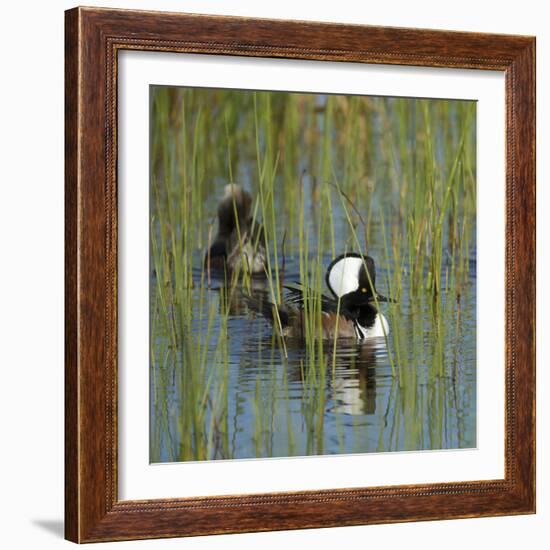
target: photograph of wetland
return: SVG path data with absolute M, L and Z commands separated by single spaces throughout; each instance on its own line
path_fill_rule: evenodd
M 473 448 L 476 444 L 476 110 L 475 101 L 155 86 L 150 86 L 150 463 L 154 463 Z

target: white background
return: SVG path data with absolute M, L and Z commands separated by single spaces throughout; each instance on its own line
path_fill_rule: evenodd
M 29 2 L 3 5 L 1 43 L 3 77 L 0 89 L 0 160 L 2 197 L 0 201 L 1 269 L 1 390 L 2 446 L 0 470 L 1 539 L 3 548 L 68 548 L 70 544 L 62 540 L 63 494 L 63 63 L 63 10 L 74 5 L 70 2 Z M 548 547 L 545 525 L 550 523 L 550 478 L 545 470 L 549 446 L 549 388 L 544 366 L 549 347 L 542 336 L 548 332 L 549 300 L 543 296 L 544 264 L 549 268 L 548 223 L 541 214 L 550 207 L 549 193 L 538 187 L 538 365 L 538 515 L 530 516 L 239 535 L 156 541 L 118 543 L 120 547 L 166 548 L 184 544 L 186 548 L 262 548 L 298 547 L 307 544 L 335 547 L 351 545 L 429 549 L 479 547 L 488 543 L 500 549 Z M 548 106 L 550 53 L 550 34 L 545 3 L 534 0 L 490 2 L 463 0 L 460 4 L 429 1 L 360 2 L 344 0 L 322 4 L 317 0 L 264 2 L 242 1 L 109 1 L 109 6 L 120 7 L 301 19 L 537 35 L 538 97 L 538 182 L 547 181 L 550 163 L 542 153 L 550 149 Z
M 287 60 L 170 55 L 163 52 L 127 52 L 119 56 L 119 247 L 119 444 L 119 497 L 124 500 L 226 494 L 337 488 L 366 486 L 504 478 L 504 290 L 505 182 L 504 79 L 501 72 L 450 70 Z M 477 211 L 479 219 L 477 225 L 477 363 L 484 366 L 477 371 L 477 403 L 482 413 L 477 416 L 477 449 L 403 453 L 379 453 L 265 460 L 226 460 L 196 463 L 149 464 L 149 432 L 143 429 L 149 422 L 149 256 L 149 141 L 148 128 L 150 83 L 169 85 L 193 85 L 311 91 L 320 90 L 333 93 L 465 98 L 477 100 Z

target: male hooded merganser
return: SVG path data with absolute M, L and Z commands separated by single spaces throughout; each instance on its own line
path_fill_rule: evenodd
M 236 184 L 227 184 L 224 189 L 224 194 L 218 206 L 218 232 L 213 244 L 207 252 L 204 261 L 207 268 L 220 269 L 226 268 L 229 272 L 235 272 L 245 268 L 251 275 L 266 275 L 266 255 L 264 233 L 261 224 L 253 220 L 250 213 L 252 201 L 251 194 Z
M 321 295 L 321 313 L 322 335 L 323 339 L 346 338 L 355 338 L 360 341 L 375 337 L 383 337 L 389 333 L 389 325 L 384 316 L 378 311 L 377 302 L 394 302 L 380 294 L 375 290 L 375 264 L 371 257 L 353 253 L 347 253 L 339 256 L 330 263 L 326 275 L 326 282 L 332 296 Z M 276 308 L 284 336 L 303 337 L 304 311 L 304 289 L 298 285 L 285 287 L 291 294 Z M 273 322 L 277 319 L 273 304 L 268 302 L 268 309 L 261 306 L 268 300 L 261 301 L 256 296 L 247 300 L 252 309 L 260 311 Z

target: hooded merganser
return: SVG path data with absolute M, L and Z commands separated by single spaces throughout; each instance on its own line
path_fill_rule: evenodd
M 375 290 L 375 266 L 373 258 L 355 253 L 347 253 L 339 256 L 327 267 L 326 282 L 332 296 L 321 295 L 321 313 L 322 335 L 324 339 L 345 338 L 355 338 L 360 341 L 375 337 L 383 337 L 389 333 L 389 326 L 385 317 L 378 311 L 377 302 L 394 302 L 380 294 Z M 304 311 L 304 289 L 298 285 L 284 287 L 291 293 L 277 309 L 284 336 L 295 337 L 303 337 Z M 267 300 L 262 300 L 256 297 L 246 299 L 251 308 L 261 312 L 273 322 L 277 319 L 273 310 L 275 306 Z M 262 304 L 266 304 L 270 307 L 266 308 Z
M 251 275 L 266 275 L 266 255 L 264 234 L 262 226 L 250 216 L 252 196 L 238 184 L 227 184 L 224 189 L 224 194 L 218 206 L 218 233 L 212 245 L 206 254 L 204 261 L 207 268 L 218 269 L 226 269 L 230 272 L 240 271 L 244 267 Z

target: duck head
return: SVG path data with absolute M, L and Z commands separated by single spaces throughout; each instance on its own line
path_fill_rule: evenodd
M 223 196 L 218 207 L 219 234 L 223 236 L 229 236 L 235 229 L 238 221 L 240 227 L 242 228 L 249 218 L 252 201 L 252 198 L 249 192 L 243 189 L 240 185 L 232 183 L 225 186 Z
M 327 268 L 326 282 L 329 289 L 336 299 L 340 299 L 344 307 L 350 309 L 368 305 L 374 306 L 376 302 L 389 302 L 393 300 L 387 298 L 377 292 L 375 286 L 375 264 L 373 259 L 369 256 L 353 253 L 346 253 L 335 258 Z

